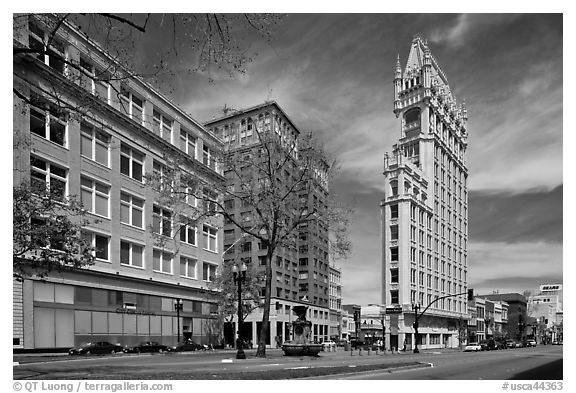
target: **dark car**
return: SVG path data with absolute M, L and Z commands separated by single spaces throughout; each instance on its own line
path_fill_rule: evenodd
M 497 349 L 506 349 L 508 348 L 505 341 L 495 341 L 495 342 Z
M 110 354 L 119 353 L 123 352 L 123 347 L 118 344 L 114 344 L 107 342 L 91 342 L 87 343 L 84 343 L 80 345 L 69 350 L 69 355 L 79 355 L 102 354 Z
M 204 350 L 204 346 L 195 342 L 191 340 L 181 342 L 174 347 L 170 350 L 177 352 L 190 351 Z
M 514 340 L 510 339 L 509 339 L 505 341 L 506 343 L 507 348 L 516 348 L 516 342 Z
M 483 340 L 479 343 L 481 347 L 481 351 L 497 350 L 498 348 L 495 341 L 493 340 Z
M 126 350 L 126 352 L 135 353 L 159 352 L 165 352 L 169 350 L 169 347 L 165 345 L 155 342 L 150 341 L 148 342 L 143 342 L 137 345 Z

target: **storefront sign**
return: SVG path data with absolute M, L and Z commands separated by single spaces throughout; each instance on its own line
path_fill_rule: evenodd
M 123 308 L 116 308 L 115 312 L 118 313 L 128 314 L 145 315 L 156 315 L 156 313 L 148 311 L 131 309 Z
M 552 292 L 562 290 L 562 285 L 560 284 L 554 284 L 552 285 L 541 285 L 540 287 L 540 291 L 543 292 Z
M 402 312 L 402 307 L 400 306 L 393 306 L 391 307 L 386 307 L 386 314 L 401 314 Z

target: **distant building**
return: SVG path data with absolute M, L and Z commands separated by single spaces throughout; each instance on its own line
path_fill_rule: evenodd
M 330 339 L 337 339 L 342 338 L 342 316 L 343 312 L 342 305 L 342 294 L 341 273 L 341 269 L 332 264 L 329 267 L 329 281 L 330 285 L 329 294 L 330 323 L 329 330 Z
M 382 264 L 382 303 L 386 308 L 386 348 L 403 346 L 404 340 L 411 349 L 416 339 L 413 324 L 415 320 L 413 306 L 418 305 L 419 313 L 426 310 L 419 320 L 419 348 L 459 347 L 459 327 L 461 319 L 467 319 L 467 271 L 468 203 L 467 183 L 468 171 L 465 155 L 467 148 L 467 109 L 456 103 L 445 74 L 431 53 L 426 41 L 419 36 L 414 36 L 404 71 L 397 59 L 394 81 L 394 113 L 399 120 L 399 141 L 384 158 L 384 198 L 381 202 Z
M 271 310 L 269 336 L 265 338 L 268 346 L 275 337 L 284 341 L 291 339 L 292 321 L 296 318 L 291 307 L 303 304 L 309 306 L 307 319 L 313 322 L 311 339 L 316 341 L 329 340 L 330 312 L 328 244 L 328 226 L 319 221 L 311 222 L 299 226 L 298 243 L 295 247 L 280 247 L 276 249 L 275 260 L 271 261 L 272 267 Z M 226 143 L 224 152 L 243 152 L 246 162 L 257 159 L 259 149 L 262 145 L 255 127 L 262 133 L 270 132 L 282 142 L 283 146 L 296 146 L 295 152 L 301 148 L 298 144 L 300 131 L 276 102 L 268 102 L 242 110 L 233 110 L 222 117 L 206 122 L 205 126 Z M 224 222 L 224 263 L 233 263 L 237 260 L 256 265 L 264 270 L 267 251 L 259 241 L 244 236 L 232 222 Z M 255 309 L 243 323 L 242 337 L 256 344 L 261 329 L 262 309 Z M 226 209 L 242 220 L 250 220 L 255 213 L 251 211 L 249 206 L 243 206 L 241 198 L 229 198 L 223 202 Z M 328 184 L 316 181 L 310 188 L 310 193 L 300 196 L 310 204 L 324 203 L 328 196 Z M 240 180 L 230 168 L 224 168 L 224 173 L 228 186 L 241 188 Z M 285 176 L 290 176 L 289 167 L 296 168 L 297 156 L 292 166 L 286 165 Z M 232 333 L 236 329 L 229 329 L 227 341 L 233 341 Z M 251 167 L 247 165 L 243 170 L 249 171 Z
M 507 334 L 508 316 L 508 303 L 496 300 L 492 301 L 481 297 L 476 297 L 468 302 L 468 307 L 470 318 L 467 323 L 468 329 L 467 338 L 468 342 L 478 342 L 489 339 L 501 339 L 506 338 Z
M 477 298 L 495 301 L 504 302 L 508 304 L 508 308 L 507 315 L 508 313 L 507 337 L 513 339 L 521 341 L 526 338 L 527 326 L 528 326 L 527 313 L 527 305 L 526 298 L 522 295 L 518 293 L 493 293 L 495 294 L 483 295 L 478 295 Z
M 540 286 L 540 293 L 529 297 L 527 301 L 527 313 L 531 320 L 532 335 L 540 342 L 562 341 L 563 313 L 563 308 L 561 300 L 563 298 L 562 285 L 558 284 L 545 284 Z

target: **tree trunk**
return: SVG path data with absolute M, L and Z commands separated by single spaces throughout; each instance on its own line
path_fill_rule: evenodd
M 272 267 L 271 266 L 273 258 L 274 250 L 269 244 L 266 265 L 265 297 L 264 307 L 261 327 L 260 334 L 256 356 L 257 357 L 266 358 L 266 337 L 268 336 L 269 328 L 269 320 L 271 300 Z

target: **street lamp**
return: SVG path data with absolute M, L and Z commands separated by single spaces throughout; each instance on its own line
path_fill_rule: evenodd
M 247 268 L 246 264 L 243 262 L 239 272 L 238 264 L 234 264 L 232 270 L 233 274 L 234 282 L 238 287 L 238 315 L 237 352 L 236 359 L 246 359 L 246 356 L 243 350 L 243 343 L 241 339 L 242 325 L 242 301 L 241 297 L 242 287 L 242 282 L 244 282 L 246 278 L 246 274 Z
M 180 311 L 182 311 L 183 307 L 183 303 L 182 299 L 178 298 L 174 300 L 174 307 L 177 313 L 177 341 L 179 344 L 180 340 Z
M 419 316 L 418 312 L 421 307 L 419 303 L 413 303 L 412 306 L 413 311 L 414 309 L 415 319 L 413 325 L 415 332 L 415 344 L 413 352 L 415 353 L 419 353 L 418 344 L 418 339 L 419 335 L 418 331 L 419 323 L 418 325 Z

